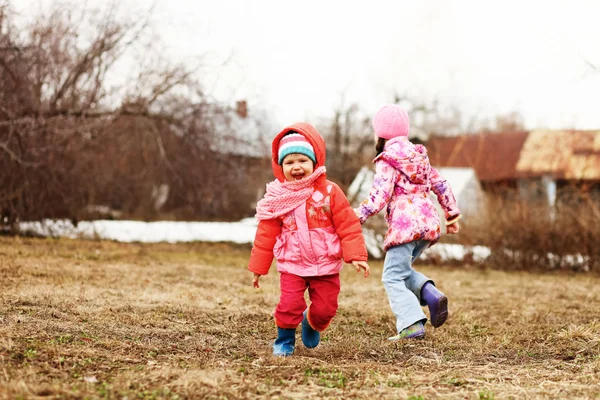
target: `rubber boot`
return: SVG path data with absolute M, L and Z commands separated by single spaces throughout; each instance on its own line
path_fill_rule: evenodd
M 436 288 L 431 282 L 427 282 L 421 289 L 421 297 L 426 303 L 429 309 L 430 315 L 430 323 L 436 328 L 444 324 L 448 317 L 448 298 Z
M 426 332 L 424 327 L 423 322 L 419 321 L 404 329 L 397 335 L 392 337 L 388 338 L 389 341 L 395 341 L 403 339 L 424 339 Z
M 308 309 L 303 312 L 304 317 L 302 321 L 302 331 L 301 335 L 303 344 L 308 348 L 314 348 L 319 344 L 320 340 L 320 333 L 312 328 L 309 323 L 307 316 Z
M 295 346 L 295 329 L 286 329 L 278 327 L 278 336 L 274 343 L 273 348 L 273 356 L 289 356 L 293 354 Z

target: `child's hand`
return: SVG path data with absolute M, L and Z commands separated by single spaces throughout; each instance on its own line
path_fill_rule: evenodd
M 253 276 L 253 284 L 254 288 L 259 288 L 259 279 L 261 275 L 254 273 Z
M 366 278 L 368 277 L 370 272 L 370 268 L 366 261 L 352 261 L 352 264 L 355 268 L 358 274 L 359 273 L 360 273 L 361 268 L 364 269 L 364 277 Z
M 455 234 L 459 232 L 460 228 L 459 224 L 458 222 L 454 222 L 453 224 L 447 226 L 446 229 L 446 230 L 448 234 Z

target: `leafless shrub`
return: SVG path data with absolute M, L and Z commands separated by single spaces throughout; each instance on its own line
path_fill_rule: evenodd
M 228 107 L 209 101 L 198 80 L 199 70 L 167 61 L 145 44 L 149 18 L 129 19 L 119 14 L 115 3 L 100 11 L 71 4 L 55 6 L 50 13 L 41 15 L 21 29 L 15 29 L 14 17 L 7 4 L 0 9 L 0 186 L 0 223 L 8 227 L 20 220 L 37 220 L 43 218 L 68 218 L 74 220 L 98 216 L 97 210 L 109 209 L 109 214 L 138 219 L 171 218 L 238 218 L 251 212 L 256 184 L 265 180 L 258 170 L 263 164 L 259 157 L 231 153 L 225 145 L 223 131 L 228 129 L 226 123 L 218 132 L 213 121 L 233 113 Z M 131 70 L 133 77 L 115 86 L 110 77 Z M 133 68 L 124 69 L 125 55 L 140 53 L 140 59 L 132 60 Z M 167 188 L 159 207 L 155 197 L 159 187 Z M 248 171 L 255 172 L 253 180 L 245 178 Z M 228 140 L 241 140 L 233 134 Z
M 598 271 L 600 267 L 600 252 L 597 245 L 600 239 L 600 211 L 598 207 L 598 192 L 589 187 L 565 183 L 560 186 L 555 206 L 549 206 L 546 197 L 536 200 L 529 198 L 525 199 L 514 190 L 506 189 L 494 191 L 489 197 L 488 212 L 481 220 L 472 222 L 470 226 L 462 231 L 462 242 L 481 244 L 491 248 L 491 256 L 485 261 L 487 265 L 508 269 L 530 269 L 551 270 L 560 269 L 580 271 Z

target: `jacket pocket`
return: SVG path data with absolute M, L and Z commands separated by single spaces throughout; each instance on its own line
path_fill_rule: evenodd
M 338 235 L 333 227 L 329 227 L 316 230 L 318 232 L 317 237 L 317 241 L 313 243 L 313 249 L 318 250 L 320 256 L 326 259 L 331 260 L 338 260 L 342 258 L 342 254 L 341 243 Z
M 273 253 L 277 261 L 299 262 L 301 260 L 299 240 L 297 233 L 298 232 L 292 231 L 281 234 L 277 239 L 273 249 Z

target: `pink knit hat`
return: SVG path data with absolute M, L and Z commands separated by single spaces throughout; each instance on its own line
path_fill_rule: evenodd
M 372 123 L 375 133 L 379 138 L 390 139 L 401 136 L 408 136 L 410 128 L 409 118 L 407 112 L 399 106 L 395 104 L 389 104 L 382 107 L 376 114 Z

